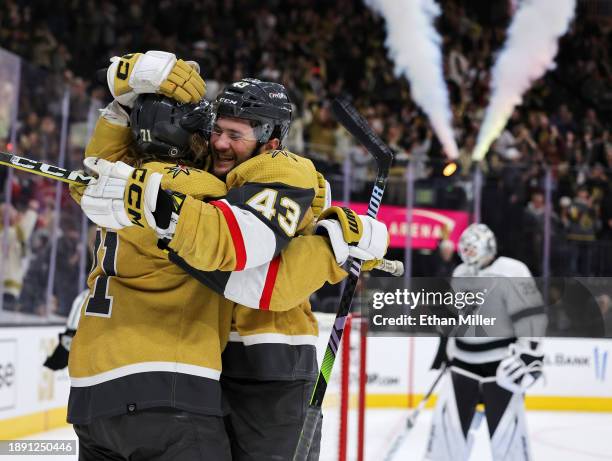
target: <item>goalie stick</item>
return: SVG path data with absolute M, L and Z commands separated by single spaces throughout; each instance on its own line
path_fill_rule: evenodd
M 6 152 L 0 152 L 0 165 L 4 165 L 16 169 L 74 185 L 87 185 L 94 177 L 87 175 L 81 171 L 72 171 L 42 162 L 30 159 Z M 397 277 L 402 276 L 404 272 L 404 267 L 402 262 L 397 260 L 389 260 L 383 259 L 374 269 L 386 272 Z
M 447 368 L 445 363 L 436 378 L 431 385 L 429 390 L 409 416 L 407 417 L 405 425 L 401 433 L 397 435 L 390 448 L 384 458 L 384 461 L 392 461 L 399 448 L 400 448 L 411 429 L 414 427 L 416 420 L 422 410 L 430 398 L 442 378 L 446 372 Z
M 361 270 L 361 260 L 351 260 L 348 278 L 342 294 L 338 310 L 319 373 L 305 417 L 293 460 L 298 461 L 306 461 L 309 453 L 314 436 L 322 416 L 322 405 L 325 394 L 345 325 Z M 352 105 L 346 99 L 336 99 L 332 104 L 332 110 L 336 118 L 375 158 L 377 165 L 377 174 L 368 205 L 367 215 L 376 218 L 380 206 L 393 156 L 392 152 L 387 145 L 383 143 L 366 121 Z

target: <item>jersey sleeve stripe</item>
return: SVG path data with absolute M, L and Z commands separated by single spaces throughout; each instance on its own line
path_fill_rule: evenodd
M 242 271 L 237 271 L 231 272 L 229 277 L 226 282 L 222 293 L 225 298 L 250 308 L 258 309 L 260 300 L 268 271 L 269 263 L 253 268 L 248 268 Z M 206 275 L 213 276 L 218 272 L 211 272 Z
M 246 264 L 246 251 L 243 236 L 237 221 L 229 205 L 223 201 L 212 201 L 211 204 L 220 209 L 224 216 L 230 232 L 234 246 L 236 255 L 236 265 L 235 270 L 239 271 L 244 269 Z
M 276 281 L 277 276 L 280 263 L 280 255 L 272 260 L 269 265 L 261 298 L 260 297 L 259 308 L 263 310 L 269 310 L 271 300 L 274 286 Z

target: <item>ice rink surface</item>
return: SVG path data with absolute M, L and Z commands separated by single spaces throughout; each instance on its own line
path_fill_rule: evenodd
M 612 414 L 608 413 L 542 412 L 533 411 L 528 413 L 527 421 L 531 438 L 532 453 L 536 461 L 577 461 L 612 460 Z M 394 438 L 404 427 L 407 411 L 395 410 L 369 410 L 366 420 L 365 460 L 376 461 L 383 459 Z M 398 461 L 405 460 L 423 460 L 432 412 L 426 411 L 419 415 L 416 425 L 405 440 L 394 459 Z M 491 459 L 486 422 L 484 420 L 476 433 L 475 444 L 470 460 L 485 461 Z M 356 459 L 354 451 L 356 427 L 350 425 L 351 437 L 349 449 L 349 459 Z M 336 453 L 327 451 L 321 455 L 321 461 L 332 461 L 337 459 Z M 325 437 L 331 437 L 330 432 L 326 431 Z
M 612 414 L 608 413 L 540 412 L 532 411 L 527 414 L 533 455 L 536 461 L 587 461 L 612 460 Z M 377 461 L 382 460 L 395 435 L 402 429 L 407 412 L 400 410 L 368 410 L 366 421 L 365 459 L 369 461 Z M 413 460 L 422 460 L 432 411 L 424 411 L 419 417 L 415 426 L 394 458 L 398 461 Z M 337 422 L 331 412 L 325 416 L 323 446 L 320 461 L 337 461 Z M 476 433 L 474 450 L 470 459 L 476 461 L 490 460 L 486 422 L 484 421 Z M 26 439 L 73 439 L 77 437 L 69 426 L 28 437 Z M 0 460 L 17 459 L 21 461 L 63 460 L 74 461 L 78 457 L 46 456 L 22 456 L 16 457 L 0 456 Z M 356 459 L 355 451 L 356 429 L 355 418 L 351 418 L 349 429 L 349 460 Z

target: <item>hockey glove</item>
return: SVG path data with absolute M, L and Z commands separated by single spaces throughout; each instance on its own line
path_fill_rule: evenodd
M 364 261 L 382 260 L 386 252 L 389 240 L 387 228 L 384 224 L 368 216 L 360 216 L 348 208 L 334 206 L 329 208 L 322 213 L 315 227 L 315 233 L 320 234 L 327 234 L 329 238 L 337 263 L 342 266 L 349 256 Z M 373 268 L 378 261 L 371 263 Z
M 318 219 L 322 212 L 331 206 L 331 193 L 330 186 L 328 182 L 322 174 L 317 171 L 318 186 L 316 195 L 313 200 L 311 206 L 315 219 Z
M 501 387 L 511 392 L 523 393 L 536 382 L 539 377 L 542 376 L 543 360 L 540 344 L 534 341 L 530 341 L 531 345 L 522 344 L 521 340 L 518 342 L 509 346 L 509 354 L 506 358 L 502 360 L 498 366 L 496 374 L 497 384 Z
M 64 333 L 59 333 L 59 342 L 53 353 L 47 358 L 43 365 L 44 366 L 54 371 L 64 369 L 68 364 L 68 358 L 72 340 L 77 330 L 67 328 Z
M 182 103 L 195 103 L 202 99 L 206 91 L 206 86 L 199 73 L 199 67 L 197 62 L 178 60 L 174 54 L 161 51 L 149 51 L 144 54 L 140 53 L 128 54 L 122 57 L 113 57 L 107 72 L 107 82 L 112 95 L 121 104 L 132 108 L 138 94 L 149 93 L 160 93 Z
M 157 199 L 159 194 L 162 175 L 145 169 L 136 169 L 122 162 L 113 163 L 99 158 L 89 157 L 84 160 L 84 165 L 98 175 L 97 180 L 88 185 L 81 200 L 81 207 L 90 220 L 102 227 L 118 230 L 134 225 L 145 228 L 149 227 L 156 229 L 155 219 L 153 215 L 157 207 Z

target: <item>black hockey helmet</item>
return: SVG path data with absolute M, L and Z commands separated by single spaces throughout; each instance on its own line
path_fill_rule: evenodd
M 184 128 L 181 123 L 182 119 L 197 107 L 192 104 L 182 104 L 167 97 L 155 94 L 143 94 L 138 97 L 131 112 L 130 117 L 131 126 L 134 138 L 140 152 L 160 157 L 168 157 L 174 159 L 180 159 L 191 155 L 189 142 L 192 131 Z
M 180 121 L 180 126 L 191 133 L 199 133 L 207 140 L 209 141 L 214 119 L 213 106 L 210 102 L 203 98 L 199 103 L 183 116 Z
M 289 130 L 292 117 L 292 106 L 285 87 L 281 84 L 250 78 L 245 78 L 228 86 L 216 97 L 214 111 L 217 118 L 222 116 L 248 120 L 254 123 L 258 143 L 263 144 L 274 138 L 278 138 L 282 143 Z

